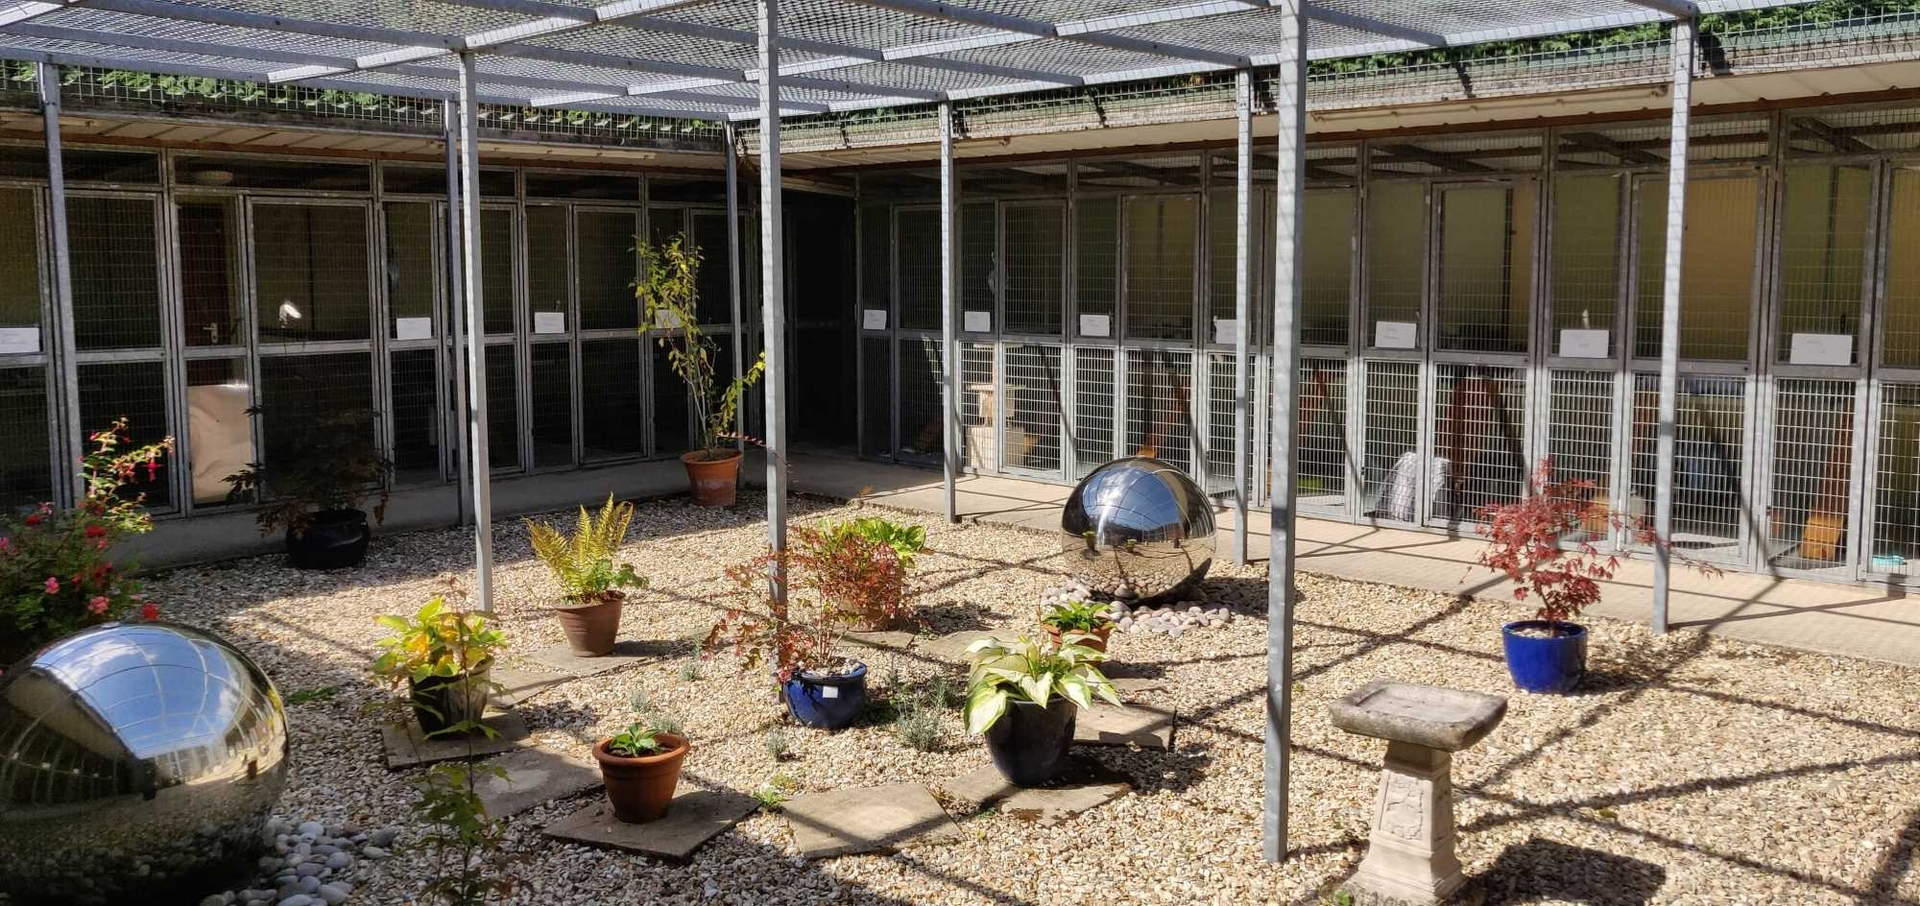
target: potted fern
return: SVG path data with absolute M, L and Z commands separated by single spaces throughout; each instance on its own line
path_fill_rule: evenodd
M 555 611 L 575 656 L 598 657 L 610 653 L 616 645 L 626 589 L 645 590 L 649 581 L 636 574 L 631 564 L 616 563 L 615 556 L 623 542 L 635 512 L 632 502 L 615 502 L 611 493 L 597 515 L 581 506 L 576 527 L 570 535 L 544 523 L 527 520 L 533 551 L 562 587 L 562 604 Z
M 643 694 L 635 694 L 635 719 L 621 732 L 598 741 L 592 752 L 602 771 L 606 794 L 617 819 L 626 823 L 644 823 L 664 816 L 674 796 L 684 760 L 690 750 L 690 743 L 681 731 L 678 722 L 667 716 L 653 713 Z
M 967 649 L 972 659 L 968 696 L 963 713 L 969 734 L 983 734 L 995 768 L 1016 786 L 1039 786 L 1057 780 L 1065 770 L 1079 709 L 1091 707 L 1096 697 L 1120 706 L 1117 691 L 1096 666 L 1105 655 L 1081 644 L 1048 645 L 1023 637 L 1011 643 L 991 638 L 978 640 Z
M 680 456 L 689 478 L 693 502 L 700 506 L 730 506 L 734 504 L 742 453 L 723 442 L 731 434 L 743 394 L 764 374 L 764 354 L 738 378 L 721 387 L 717 381 L 714 362 L 720 346 L 700 329 L 697 307 L 697 286 L 702 254 L 677 234 L 663 244 L 639 243 L 641 278 L 636 284 L 636 295 L 645 308 L 645 323 L 664 330 L 656 342 L 667 351 L 670 369 L 686 384 L 701 446 Z

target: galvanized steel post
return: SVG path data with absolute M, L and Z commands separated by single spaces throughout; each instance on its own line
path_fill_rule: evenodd
M 1248 474 L 1251 371 L 1249 365 L 1249 336 L 1251 329 L 1252 259 L 1252 115 L 1254 103 L 1253 76 L 1251 70 L 1240 70 L 1236 75 L 1237 150 L 1236 193 L 1235 335 L 1234 339 L 1235 377 L 1233 454 L 1235 526 L 1233 538 L 1233 563 L 1243 567 L 1248 561 Z
M 760 84 L 760 139 L 762 307 L 765 361 L 765 443 L 767 450 L 768 539 L 772 549 L 783 552 L 786 546 L 786 505 L 787 477 L 784 286 L 782 232 L 780 140 L 780 97 L 778 71 L 778 0 L 758 0 Z M 774 597 L 782 603 L 785 599 L 785 576 L 772 576 Z
M 1304 184 L 1305 106 L 1307 42 L 1304 0 L 1280 0 L 1279 68 L 1274 95 L 1278 117 L 1275 207 L 1275 271 L 1270 436 L 1270 552 L 1268 568 L 1268 678 L 1265 753 L 1264 853 L 1269 862 L 1282 862 L 1287 854 L 1291 709 L 1295 502 L 1296 490 L 1294 449 L 1297 431 L 1296 387 L 1299 368 L 1299 332 L 1297 314 L 1302 284 L 1300 265 L 1301 207 Z
M 85 426 L 81 424 L 77 370 L 77 348 L 74 319 L 72 276 L 61 131 L 60 70 L 51 63 L 37 65 L 38 87 L 42 109 L 48 168 L 49 205 L 53 271 L 54 312 L 52 360 L 59 390 L 56 407 L 59 448 L 64 452 L 61 470 L 70 470 L 56 500 L 64 505 L 77 505 L 85 496 L 85 478 L 79 467 L 85 450 Z
M 959 368 L 956 330 L 957 284 L 956 232 L 957 216 L 956 189 L 952 158 L 954 125 L 951 101 L 939 104 L 940 154 L 939 162 L 940 184 L 941 315 L 942 331 L 941 347 L 943 450 L 943 487 L 945 515 L 949 523 L 959 523 L 955 486 L 961 452 L 959 416 Z
M 1672 507 L 1680 343 L 1686 186 L 1689 146 L 1690 105 L 1695 23 L 1691 20 L 1675 21 L 1672 33 L 1672 103 L 1663 284 L 1658 408 L 1655 509 L 1654 582 L 1650 630 L 1657 635 L 1667 631 L 1671 570 Z
M 460 193 L 462 259 L 468 380 L 468 436 L 474 515 L 476 558 L 474 597 L 481 611 L 492 611 L 492 547 L 486 380 L 480 235 L 481 222 L 475 90 L 477 78 L 472 53 L 461 51 L 459 87 Z
M 742 315 L 741 257 L 737 181 L 736 126 L 729 120 L 724 125 L 727 220 L 727 237 L 730 315 L 732 330 L 731 344 L 733 380 L 737 383 L 744 374 L 744 327 Z M 745 452 L 745 405 L 737 405 L 735 411 L 734 427 L 736 451 Z
M 459 143 L 460 109 L 453 99 L 443 100 L 447 197 L 446 222 L 446 256 L 449 304 L 445 310 L 450 324 L 451 352 L 449 358 L 454 370 L 454 410 L 463 424 L 468 410 L 468 371 L 466 358 L 463 254 Z M 469 441 L 455 440 L 459 492 L 458 499 L 459 524 L 464 527 L 474 525 Z M 441 413 L 442 425 L 446 424 L 446 412 L 443 408 Z

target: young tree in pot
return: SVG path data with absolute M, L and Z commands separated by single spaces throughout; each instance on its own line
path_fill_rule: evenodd
M 226 478 L 233 485 L 228 498 L 235 501 L 263 500 L 264 505 L 255 518 L 264 536 L 283 530 L 290 563 L 300 569 L 337 569 L 360 565 L 372 535 L 361 503 L 374 498 L 372 516 L 381 523 L 391 494 L 387 487 L 393 465 L 375 443 L 372 428 L 374 413 L 356 409 L 316 419 L 294 419 L 286 444 L 278 445 L 266 462 L 255 462 Z
M 719 386 L 714 363 L 720 346 L 700 329 L 697 303 L 698 272 L 703 259 L 699 249 L 687 245 L 683 236 L 675 235 L 663 244 L 639 243 L 641 278 L 636 284 L 636 294 L 644 307 L 646 324 L 669 331 L 658 337 L 658 344 L 667 350 L 669 368 L 686 384 L 701 447 L 680 456 L 689 476 L 693 502 L 701 506 L 731 506 L 735 501 L 741 452 L 723 443 L 732 433 L 743 393 L 765 372 L 764 355 L 742 372 L 741 378 Z
M 408 698 L 421 729 L 428 737 L 460 735 L 480 725 L 495 685 L 489 679 L 495 653 L 506 646 L 505 634 L 489 627 L 481 614 L 448 609 L 444 596 L 436 595 L 411 617 L 392 615 L 378 617 L 376 622 L 396 634 L 379 642 L 382 652 L 374 662 L 373 671 L 396 688 L 404 684 L 409 690 Z
M 1077 638 L 1079 644 L 1105 655 L 1109 638 L 1114 626 L 1106 608 L 1090 601 L 1070 601 L 1050 607 L 1042 613 L 1039 620 L 1054 645 L 1061 645 L 1064 639 Z
M 673 798 L 684 761 L 691 746 L 675 721 L 644 706 L 645 696 L 636 694 L 635 720 L 622 732 L 599 740 L 592 751 L 602 771 L 607 796 L 617 819 L 627 823 L 643 823 L 665 816 Z
M 1595 483 L 1586 479 L 1559 480 L 1551 458 L 1543 460 L 1529 478 L 1528 492 L 1517 501 L 1480 507 L 1478 532 L 1489 541 L 1477 562 L 1514 583 L 1513 599 L 1538 605 L 1534 619 L 1507 623 L 1502 630 L 1504 652 L 1511 676 L 1517 688 L 1534 693 L 1565 693 L 1576 687 L 1586 671 L 1588 632 L 1574 620 L 1601 597 L 1601 583 L 1612 579 L 1620 564 L 1620 557 L 1601 553 L 1591 540 L 1596 519 Z M 1641 519 L 1609 510 L 1604 518 L 1608 526 L 1647 546 L 1667 545 Z M 1718 568 L 1705 564 L 1687 564 L 1707 575 L 1718 575 Z
M 611 493 L 597 515 L 581 506 L 576 527 L 570 536 L 546 524 L 527 520 L 532 548 L 539 559 L 548 567 L 561 587 L 563 602 L 556 612 L 574 654 L 585 657 L 603 656 L 613 651 L 617 640 L 626 589 L 644 590 L 649 584 L 627 563 L 616 563 L 614 557 L 623 542 L 635 512 L 632 502 L 615 502 Z
M 809 549 L 813 578 L 821 594 L 838 602 L 854 631 L 879 631 L 889 629 L 910 613 L 907 577 L 919 554 L 926 550 L 924 527 L 909 526 L 878 517 L 863 517 L 848 521 L 832 523 L 822 528 Z
M 983 734 L 994 764 L 1004 777 L 1017 786 L 1040 786 L 1057 780 L 1065 770 L 1079 709 L 1092 707 L 1095 697 L 1120 706 L 1116 690 L 1096 666 L 1105 655 L 1077 642 L 1082 637 L 1070 635 L 1065 645 L 1046 645 L 1024 637 L 1011 643 L 991 638 L 981 639 L 967 648 L 972 660 L 964 718 L 969 734 Z

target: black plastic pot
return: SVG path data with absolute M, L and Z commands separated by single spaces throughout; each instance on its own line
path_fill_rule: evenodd
M 995 767 L 1009 782 L 1022 787 L 1041 786 L 1059 779 L 1067 766 L 1067 758 L 1073 739 L 1078 707 L 1065 697 L 1056 697 L 1044 708 L 1027 701 L 1010 701 L 1007 710 L 985 733 L 985 741 Z
M 287 533 L 286 546 L 291 564 L 300 569 L 328 570 L 357 566 L 363 561 L 371 536 L 366 513 L 358 509 L 337 509 L 318 511 L 300 533 Z
M 419 681 L 410 681 L 410 699 L 417 722 L 428 737 L 448 737 L 469 735 L 449 733 L 449 728 L 470 721 L 477 724 L 484 716 L 491 692 L 490 676 L 491 658 L 474 667 L 465 676 L 432 677 Z

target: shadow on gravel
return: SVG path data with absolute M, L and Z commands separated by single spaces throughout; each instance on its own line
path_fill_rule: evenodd
M 1652 901 L 1666 881 L 1667 871 L 1659 865 L 1625 856 L 1536 837 L 1504 850 L 1489 870 L 1472 880 L 1473 887 L 1484 895 L 1486 906 L 1515 902 L 1561 901 L 1599 906 L 1642 906 Z

